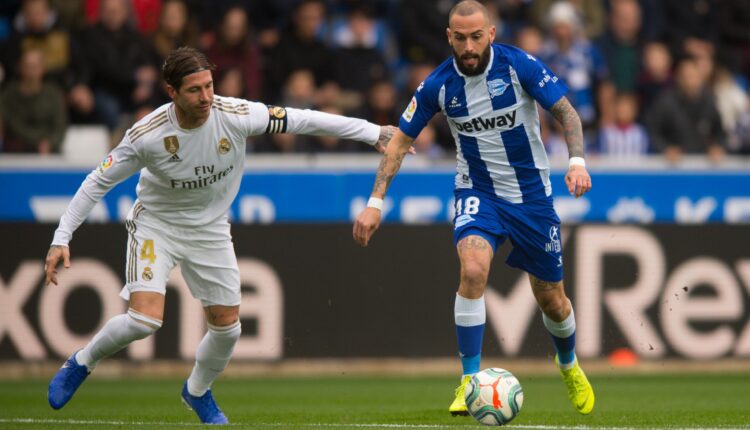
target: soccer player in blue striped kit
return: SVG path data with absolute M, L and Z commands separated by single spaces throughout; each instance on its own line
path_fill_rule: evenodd
M 565 181 L 570 193 L 577 198 L 590 190 L 591 182 L 583 157 L 583 136 L 580 118 L 565 96 L 568 88 L 544 64 L 516 47 L 492 43 L 496 31 L 484 6 L 474 0 L 466 0 L 455 5 L 449 15 L 448 41 L 453 51 L 453 57 L 445 61 L 419 86 L 400 120 L 399 128 L 389 144 L 378 169 L 370 200 L 355 222 L 352 233 L 359 244 L 366 246 L 380 223 L 383 198 L 409 147 L 436 112 L 445 114 L 457 147 L 457 170 L 455 178 L 455 199 L 454 238 L 461 266 L 460 280 L 454 311 L 459 352 L 463 369 L 461 381 L 449 410 L 452 415 L 467 415 L 463 394 L 471 376 L 480 370 L 481 347 L 485 323 L 484 292 L 494 251 L 506 240 L 510 240 L 513 250 L 505 263 L 528 273 L 533 293 L 543 314 L 543 321 L 552 339 L 556 352 L 555 358 L 575 409 L 582 414 L 590 414 L 594 405 L 594 392 L 575 356 L 575 321 L 572 306 L 564 291 L 560 221 L 552 204 L 549 162 L 541 139 L 537 104 L 550 111 L 563 128 L 570 159 Z

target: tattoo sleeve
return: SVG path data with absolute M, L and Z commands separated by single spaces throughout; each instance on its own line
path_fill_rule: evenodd
M 584 157 L 584 145 L 581 121 L 577 113 L 566 97 L 563 97 L 551 107 L 550 112 L 562 126 L 566 143 L 568 148 L 569 157 Z
M 392 180 L 400 168 L 402 162 L 408 151 L 413 139 L 398 131 L 390 140 L 387 146 L 384 154 L 377 171 L 372 193 L 373 196 L 383 198 Z
M 392 154 L 389 150 L 384 155 L 378 167 L 373 188 L 373 195 L 380 196 L 384 196 L 393 178 L 399 170 L 405 155 L 405 153 Z

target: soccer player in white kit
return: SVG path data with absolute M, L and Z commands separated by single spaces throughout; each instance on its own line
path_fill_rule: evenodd
M 247 137 L 273 133 L 328 135 L 365 142 L 375 146 L 381 151 L 396 129 L 391 126 L 381 127 L 363 120 L 313 111 L 271 106 L 240 99 L 215 96 L 213 91 L 212 66 L 201 52 L 184 46 L 171 52 L 163 65 L 163 77 L 173 102 L 160 107 L 129 129 L 121 142 L 96 169 L 87 176 L 62 217 L 46 259 L 46 284 L 57 284 L 56 267 L 62 260 L 66 268 L 70 266 L 69 242 L 74 232 L 106 193 L 118 183 L 140 171 L 136 201 L 125 222 L 129 235 L 127 247 L 126 282 L 120 295 L 129 302 L 128 311 L 109 320 L 84 348 L 72 354 L 50 382 L 47 399 L 54 410 L 62 408 L 101 359 L 113 354 L 134 341 L 151 335 L 162 326 L 165 299 L 165 285 L 170 271 L 178 262 L 192 294 L 204 307 L 208 329 L 197 350 L 195 365 L 182 390 L 182 399 L 204 423 L 220 424 L 229 422 L 213 399 L 210 387 L 228 363 L 241 332 L 239 317 L 240 276 L 231 238 L 227 212 L 238 191 L 243 172 Z
M 573 406 L 582 414 L 591 414 L 595 400 L 594 391 L 578 362 L 575 352 L 576 327 L 572 304 L 564 293 L 562 247 L 560 236 L 560 220 L 553 207 L 549 164 L 541 138 L 537 104 L 550 111 L 563 127 L 570 158 L 569 169 L 565 177 L 569 192 L 578 197 L 591 190 L 591 179 L 585 167 L 581 121 L 565 96 L 567 88 L 544 64 L 516 47 L 492 43 L 496 31 L 484 6 L 477 1 L 467 0 L 456 4 L 449 13 L 449 28 L 445 31 L 454 55 L 437 67 L 418 88 L 400 120 L 399 127 L 380 164 L 368 206 L 359 214 L 353 229 L 354 239 L 365 247 L 380 224 L 382 200 L 410 144 L 438 110 L 445 114 L 457 147 L 457 164 L 454 193 L 455 197 L 454 240 L 461 266 L 460 281 L 454 307 L 457 343 L 463 371 L 461 381 L 448 411 L 453 415 L 468 415 L 463 393 L 472 376 L 480 370 L 481 348 L 486 319 L 484 293 L 492 259 L 498 246 L 507 240 L 514 247 L 505 263 L 528 273 L 531 287 L 556 352 L 555 358 Z

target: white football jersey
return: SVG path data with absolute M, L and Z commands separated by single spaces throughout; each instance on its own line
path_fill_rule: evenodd
M 196 129 L 183 129 L 178 124 L 174 103 L 164 105 L 145 117 L 128 130 L 121 142 L 94 171 L 88 175 L 71 202 L 61 220 L 53 241 L 53 245 L 67 245 L 73 233 L 107 191 L 140 170 L 140 179 L 136 190 L 139 202 L 148 213 L 171 225 L 194 227 L 207 226 L 225 217 L 238 191 L 243 174 L 247 137 L 273 133 L 288 133 L 318 135 L 331 135 L 375 144 L 379 138 L 380 127 L 367 121 L 309 110 L 276 107 L 240 99 L 215 96 L 211 112 L 205 123 Z

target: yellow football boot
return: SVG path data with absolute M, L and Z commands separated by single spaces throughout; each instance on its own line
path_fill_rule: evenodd
M 585 374 L 579 365 L 577 358 L 572 368 L 566 370 L 560 369 L 561 376 L 567 387 L 569 399 L 577 411 L 582 414 L 590 414 L 593 409 L 595 401 L 594 391 Z M 554 359 L 559 368 L 557 355 Z
M 471 377 L 467 375 L 462 377 L 460 385 L 455 389 L 455 398 L 449 407 L 449 411 L 452 416 L 464 416 L 468 415 L 467 406 L 465 400 L 465 392 L 466 388 L 470 381 Z

